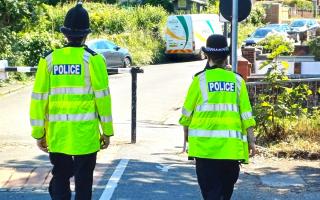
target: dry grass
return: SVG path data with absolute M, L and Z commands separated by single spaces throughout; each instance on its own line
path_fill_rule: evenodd
M 287 157 L 299 159 L 312 159 L 310 160 L 320 159 L 320 142 L 312 140 L 300 139 L 292 139 L 291 141 L 285 142 L 281 142 L 277 144 L 270 147 L 269 150 L 272 154 L 278 157 Z
M 316 159 L 320 159 L 320 115 L 319 111 L 314 113 L 311 117 L 309 116 L 300 117 L 296 119 L 284 119 L 282 124 L 283 128 L 284 140 L 277 142 L 272 142 L 268 144 L 269 148 L 267 149 L 268 154 L 272 154 L 278 157 L 286 157 L 304 159 L 310 159 L 314 160 Z M 263 141 L 259 141 L 260 144 L 267 144 Z

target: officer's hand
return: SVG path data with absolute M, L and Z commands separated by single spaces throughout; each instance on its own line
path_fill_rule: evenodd
M 250 157 L 254 157 L 256 153 L 256 150 L 255 143 L 249 143 L 248 148 L 249 146 L 249 153 Z
M 38 148 L 44 152 L 48 153 L 48 147 L 46 141 L 46 137 L 44 137 L 40 139 L 37 139 L 37 144 Z
M 100 149 L 104 149 L 108 148 L 108 147 L 110 143 L 110 137 L 106 136 L 107 135 L 102 134 L 100 138 L 100 145 L 101 143 Z

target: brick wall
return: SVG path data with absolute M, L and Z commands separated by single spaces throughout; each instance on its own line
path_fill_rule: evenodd
M 244 47 L 246 48 L 242 49 L 242 56 L 252 64 L 251 72 L 254 73 L 255 73 L 255 69 L 256 57 L 256 51 L 255 47 Z
M 275 23 L 281 23 L 281 21 L 280 16 L 282 15 L 281 8 L 281 4 L 277 3 L 273 3 L 273 4 L 267 6 L 266 13 L 266 22 Z

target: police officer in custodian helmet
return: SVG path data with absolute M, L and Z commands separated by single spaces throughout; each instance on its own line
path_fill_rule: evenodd
M 65 47 L 48 52 L 44 57 L 40 59 L 33 90 L 30 111 L 30 117 L 32 129 L 32 137 L 36 139 L 38 147 L 42 150 L 49 153 L 49 157 L 53 167 L 52 174 L 53 176 L 50 182 L 49 191 L 51 198 L 55 200 L 67 200 L 71 199 L 70 183 L 70 177 L 75 176 L 75 199 L 80 200 L 91 200 L 92 192 L 93 173 L 96 163 L 97 152 L 108 147 L 113 131 L 111 108 L 111 99 L 109 90 L 108 79 L 106 68 L 106 62 L 102 56 L 97 54 L 84 45 L 87 36 L 90 32 L 89 23 L 89 17 L 87 12 L 79 2 L 77 5 L 69 10 L 65 18 L 64 25 L 61 30 L 69 42 Z M 99 124 L 102 126 L 102 133 L 100 133 Z

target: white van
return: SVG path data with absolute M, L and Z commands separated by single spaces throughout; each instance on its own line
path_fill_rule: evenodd
M 201 51 L 201 47 L 206 46 L 206 40 L 210 35 L 215 34 L 223 34 L 222 29 L 222 24 L 219 20 L 219 16 L 215 14 L 192 14 L 188 15 L 173 15 L 168 17 L 166 29 L 165 33 L 166 47 L 165 53 L 167 56 L 174 55 L 193 55 L 197 56 L 201 59 L 205 59 L 204 53 Z

